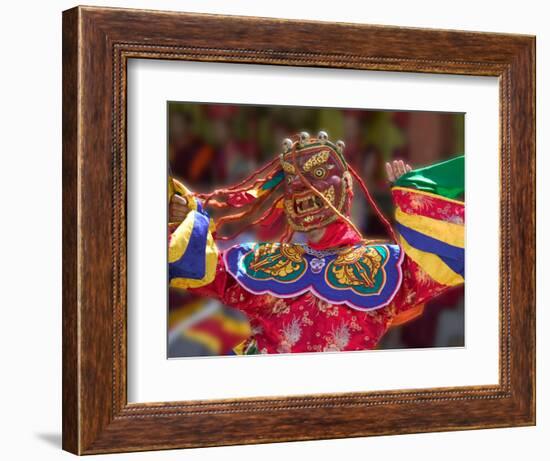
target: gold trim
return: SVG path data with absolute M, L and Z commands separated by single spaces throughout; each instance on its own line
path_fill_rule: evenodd
M 316 154 L 315 154 L 306 161 L 303 167 L 303 171 L 305 172 L 309 172 L 310 170 L 316 166 L 326 163 L 329 157 L 330 153 L 327 149 Z

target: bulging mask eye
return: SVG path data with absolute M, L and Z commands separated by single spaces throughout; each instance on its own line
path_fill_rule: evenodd
M 313 176 L 317 179 L 322 179 L 326 177 L 327 172 L 326 168 L 322 167 L 316 167 L 313 171 Z

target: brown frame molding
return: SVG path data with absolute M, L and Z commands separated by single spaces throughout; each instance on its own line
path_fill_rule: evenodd
M 79 454 L 84 454 L 406 433 L 531 425 L 535 424 L 535 38 L 531 36 L 272 19 L 103 8 L 79 7 L 63 12 L 63 449 Z M 126 63 L 133 58 L 209 61 L 472 75 L 498 76 L 500 81 L 501 246 L 500 275 L 500 381 L 499 385 L 303 396 L 131 404 L 126 400 L 126 167 Z

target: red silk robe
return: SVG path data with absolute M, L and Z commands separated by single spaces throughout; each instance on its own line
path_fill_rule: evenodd
M 259 295 L 251 293 L 241 286 L 226 269 L 221 254 L 217 267 L 214 281 L 203 287 L 189 289 L 194 293 L 219 299 L 223 303 L 238 309 L 246 314 L 250 322 L 254 341 L 260 353 L 320 352 L 325 351 L 355 351 L 375 348 L 380 339 L 392 324 L 405 321 L 419 314 L 423 308 L 423 304 L 446 290 L 448 286 L 438 283 L 430 277 L 406 253 L 402 264 L 403 280 L 400 288 L 393 300 L 388 306 L 376 310 L 360 311 L 343 304 L 331 304 L 308 292 L 292 298 L 277 298 L 269 294 Z M 329 225 L 321 242 L 308 244 L 313 248 L 319 250 L 354 244 L 361 241 L 361 237 L 341 222 Z

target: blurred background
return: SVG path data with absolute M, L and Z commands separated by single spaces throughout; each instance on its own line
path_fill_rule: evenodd
M 345 142 L 345 157 L 365 181 L 372 195 L 386 216 L 392 217 L 392 203 L 384 168 L 385 161 L 402 158 L 414 167 L 425 166 L 464 153 L 464 113 L 388 111 L 278 106 L 257 106 L 168 102 L 168 149 L 170 174 L 195 192 L 206 192 L 238 182 L 279 153 L 282 140 L 299 131 L 307 131 L 313 136 L 320 130 L 327 131 L 332 142 L 340 139 Z M 246 317 L 238 311 L 222 304 L 216 300 L 200 297 L 184 290 L 169 288 L 168 358 L 232 354 L 234 348 L 246 338 L 250 331 Z M 378 349 L 453 347 L 464 345 L 464 287 L 457 287 L 427 304 L 422 316 L 403 325 L 390 328 L 379 344 Z M 362 194 L 355 192 L 351 218 L 367 237 L 385 238 L 384 229 L 364 200 Z M 241 241 L 270 241 L 279 239 L 281 229 L 274 226 L 268 229 L 253 229 L 240 235 L 235 241 L 220 242 L 220 247 L 225 248 Z M 223 233 L 228 236 L 235 230 L 229 226 Z

